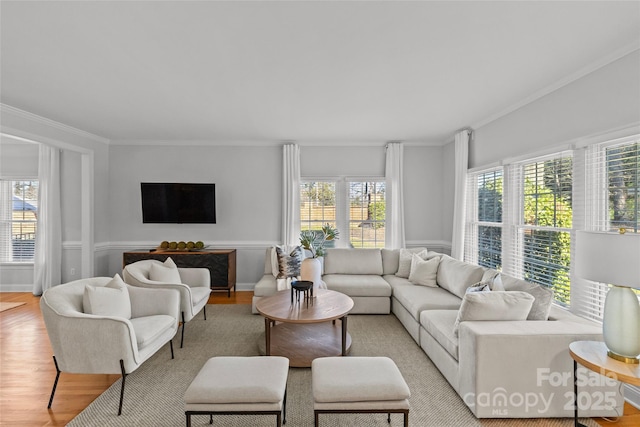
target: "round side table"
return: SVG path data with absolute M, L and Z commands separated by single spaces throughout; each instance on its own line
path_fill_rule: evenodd
M 576 373 L 578 363 L 586 368 L 603 375 L 631 385 L 640 386 L 640 365 L 621 362 L 607 356 L 607 349 L 604 342 L 594 341 L 577 341 L 570 344 L 569 349 L 570 354 L 574 362 L 574 402 L 575 406 L 574 419 L 574 425 L 577 427 L 586 427 L 578 421 L 578 402 L 577 377 Z

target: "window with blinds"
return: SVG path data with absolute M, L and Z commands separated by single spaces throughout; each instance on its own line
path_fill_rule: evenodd
M 556 302 L 567 307 L 570 303 L 570 274 L 572 215 L 573 164 L 571 152 L 557 155 L 516 164 L 509 166 L 511 194 L 517 199 L 512 201 L 516 207 L 517 217 L 512 218 L 513 226 L 510 230 L 509 237 L 512 241 L 510 246 L 509 265 L 504 266 L 505 273 L 551 288 Z
M 38 181 L 24 180 L 0 180 L 0 262 L 32 262 L 34 257 L 36 232 L 37 228 L 38 186 Z
M 467 184 L 467 213 L 465 239 L 465 260 L 486 267 L 501 270 L 502 266 L 502 221 L 503 199 L 503 175 L 502 168 L 478 172 L 468 175 Z
M 640 135 L 627 138 L 589 146 L 584 151 L 583 162 L 580 166 L 584 171 L 585 178 L 584 201 L 580 204 L 584 205 L 584 229 L 594 231 L 605 231 L 616 232 L 623 227 L 627 233 L 640 233 Z M 574 309 L 582 316 L 601 321 L 608 284 L 588 281 L 583 279 L 575 278 L 580 284 L 580 304 Z

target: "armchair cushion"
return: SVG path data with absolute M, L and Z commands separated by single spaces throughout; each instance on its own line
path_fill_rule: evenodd
M 83 306 L 85 314 L 90 314 L 102 316 L 106 316 L 121 317 L 127 319 L 131 319 L 131 302 L 127 286 L 118 274 L 104 286 L 85 285 L 83 296 Z
M 153 315 L 132 319 L 130 320 L 134 330 L 138 349 L 141 350 L 148 344 L 153 342 L 164 333 L 174 328 L 177 321 L 177 319 L 168 315 Z
M 208 288 L 202 287 L 195 287 L 191 289 L 192 301 L 192 305 L 196 306 L 204 300 L 202 299 L 208 299 L 211 294 L 211 289 L 207 287 Z
M 174 284 L 181 284 L 182 282 L 178 268 L 172 259 L 168 257 L 163 264 L 157 263 L 151 264 L 149 271 L 149 279 L 153 281 Z

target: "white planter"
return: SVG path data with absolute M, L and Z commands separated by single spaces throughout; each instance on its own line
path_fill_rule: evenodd
M 300 274 L 301 280 L 304 280 L 313 282 L 313 286 L 314 292 L 318 289 L 326 289 L 326 284 L 323 282 L 321 277 L 322 273 L 322 261 L 318 258 L 305 258 L 302 262 L 301 266 L 301 270 Z

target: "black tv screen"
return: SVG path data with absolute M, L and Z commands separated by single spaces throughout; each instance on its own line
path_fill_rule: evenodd
M 143 223 L 216 223 L 216 213 L 215 184 L 211 183 L 141 183 L 141 190 Z

